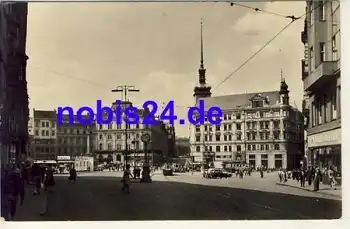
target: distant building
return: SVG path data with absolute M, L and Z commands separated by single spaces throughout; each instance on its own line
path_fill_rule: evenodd
M 188 138 L 176 138 L 175 142 L 176 146 L 176 156 L 180 157 L 189 156 L 190 156 L 190 139 Z
M 0 151 L 1 153 L 0 158 L 1 164 L 8 164 L 9 162 L 18 163 L 27 153 L 28 130 L 27 129 L 29 113 L 26 74 L 26 68 L 28 57 L 26 53 L 27 18 L 28 8 L 27 3 L 23 2 L 14 3 L 4 2 L 0 2 Z
M 147 145 L 149 161 L 155 163 L 163 161 L 168 152 L 169 147 L 168 144 L 168 132 L 169 128 L 163 123 L 158 120 L 156 125 L 145 125 L 141 123 L 147 112 L 147 111 L 140 109 L 139 112 L 140 120 L 140 124 L 127 124 L 123 123 L 118 125 L 114 122 L 108 125 L 96 124 L 96 147 L 95 151 L 97 160 L 101 163 L 106 162 L 118 162 L 122 163 L 139 164 L 144 161 L 144 154 L 145 150 L 144 145 L 141 139 L 142 134 L 148 133 L 151 137 L 151 142 Z M 131 102 L 126 102 L 126 105 L 131 105 Z M 115 108 L 114 104 L 111 108 Z
M 73 114 L 74 123 L 69 123 L 69 115 L 64 114 L 62 118 L 63 118 L 63 123 L 57 126 L 57 156 L 69 156 L 73 157 L 81 156 L 92 155 L 95 147 L 95 128 L 96 126 L 94 121 L 89 125 L 82 124 L 77 121 L 77 116 Z M 88 117 L 87 115 L 83 115 L 83 118 L 87 119 Z
M 31 145 L 32 157 L 37 160 L 55 160 L 57 155 L 57 135 L 56 114 L 56 110 L 47 111 L 41 110 L 37 110 L 33 109 L 33 117 L 32 119 L 34 124 L 33 129 L 34 140 Z
M 74 123 L 70 124 L 69 122 L 68 115 L 63 115 L 63 125 L 57 125 L 57 115 L 56 110 L 50 111 L 34 110 L 33 118 L 34 124 L 33 132 L 34 134 L 34 140 L 31 146 L 32 156 L 34 159 L 41 160 L 56 160 L 58 156 L 68 156 L 72 157 L 81 156 L 85 156 L 93 153 L 95 141 L 95 123 L 88 125 L 81 124 L 76 121 L 76 115 L 73 115 Z
M 278 168 L 294 168 L 299 167 L 304 155 L 304 151 L 303 118 L 302 113 L 292 107 L 289 102 L 289 93 L 288 86 L 282 76 L 280 89 L 275 91 L 240 94 L 234 94 L 222 96 L 211 97 L 211 87 L 206 84 L 206 70 L 203 63 L 203 42 L 201 45 L 201 58 L 199 72 L 199 85 L 194 88 L 194 94 L 196 106 L 203 99 L 206 108 L 217 106 L 221 108 L 224 114 L 223 120 L 221 125 L 211 125 L 205 116 L 205 125 L 200 125 L 192 126 L 190 138 L 191 150 L 191 157 L 196 162 L 212 162 L 216 163 L 225 161 L 229 162 L 246 163 L 253 167 Z
M 307 155 L 309 163 L 323 168 L 327 168 L 333 165 L 341 167 L 341 76 L 340 63 L 341 51 L 340 18 L 340 1 L 308 1 L 306 9 L 307 14 L 306 17 L 304 30 L 301 34 L 301 38 L 305 48 L 305 55 L 302 61 L 302 78 L 304 86 L 305 96 L 303 110 L 304 114 L 307 118 L 306 122 L 307 132 L 307 143 L 308 151 Z
M 28 127 L 28 134 L 27 151 L 27 156 L 32 156 L 32 149 L 34 142 L 34 122 L 33 118 L 29 118 Z

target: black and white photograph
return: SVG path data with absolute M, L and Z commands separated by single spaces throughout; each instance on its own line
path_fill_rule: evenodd
M 340 11 L 344 1 L 338 0 L 289 1 L 135 2 L 32 2 L 0 1 L 0 114 L 1 220 L 14 222 L 37 221 L 95 221 L 292 220 L 342 219 L 343 164 L 342 155 L 342 134 L 341 71 L 341 32 Z

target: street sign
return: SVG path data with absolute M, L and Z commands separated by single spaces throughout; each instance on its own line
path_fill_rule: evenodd
M 146 143 L 150 142 L 151 138 L 149 134 L 147 133 L 143 133 L 141 136 L 141 141 L 145 143 Z

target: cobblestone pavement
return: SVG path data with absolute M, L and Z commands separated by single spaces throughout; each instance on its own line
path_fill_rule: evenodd
M 125 194 L 121 192 L 120 172 L 102 172 L 98 174 L 95 173 L 80 175 L 75 185 L 69 185 L 66 176 L 57 176 L 55 189 L 49 200 L 49 213 L 45 216 L 40 216 L 39 212 L 44 198 L 40 196 L 32 196 L 28 194 L 24 204 L 18 211 L 17 221 L 36 221 L 43 220 L 47 221 L 88 220 L 185 220 L 272 219 L 328 219 L 341 217 L 341 201 L 332 199 L 328 196 L 291 187 L 276 185 L 277 176 L 267 174 L 263 180 L 256 173 L 242 180 L 234 178 L 209 180 L 203 178 L 198 174 L 183 174 L 165 178 L 160 172 L 153 174 L 153 183 L 140 183 L 134 180 L 131 184 L 131 194 Z

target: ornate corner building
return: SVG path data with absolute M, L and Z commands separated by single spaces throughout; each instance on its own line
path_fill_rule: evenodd
M 21 157 L 27 154 L 28 130 L 29 113 L 26 74 L 26 67 L 28 58 L 26 54 L 27 18 L 28 8 L 27 3 L 0 3 L 0 141 L 1 163 L 6 164 L 11 162 L 18 163 Z
M 304 86 L 304 95 L 303 110 L 307 133 L 307 156 L 309 164 L 317 165 L 321 168 L 327 168 L 331 166 L 341 166 L 341 91 L 340 56 L 340 5 L 339 1 L 308 1 L 306 9 L 307 15 L 304 30 L 301 34 L 301 39 L 305 47 L 305 55 L 302 61 L 302 78 Z
M 289 102 L 289 89 L 282 74 L 281 77 L 280 90 L 220 96 L 211 96 L 211 87 L 206 84 L 206 70 L 203 63 L 203 41 L 201 32 L 201 54 L 200 67 L 198 71 L 199 75 L 199 85 L 194 88 L 195 103 L 198 104 L 199 100 L 204 100 L 205 106 L 207 108 L 214 106 L 220 107 L 224 114 L 223 120 L 220 125 L 211 125 L 205 116 L 205 121 L 204 125 L 198 125 L 191 127 L 190 140 L 192 161 L 197 162 L 210 162 L 246 163 L 255 168 L 259 167 L 272 168 L 286 168 L 290 169 L 300 167 L 300 164 L 304 157 L 304 134 L 303 117 L 301 112 L 291 106 Z

